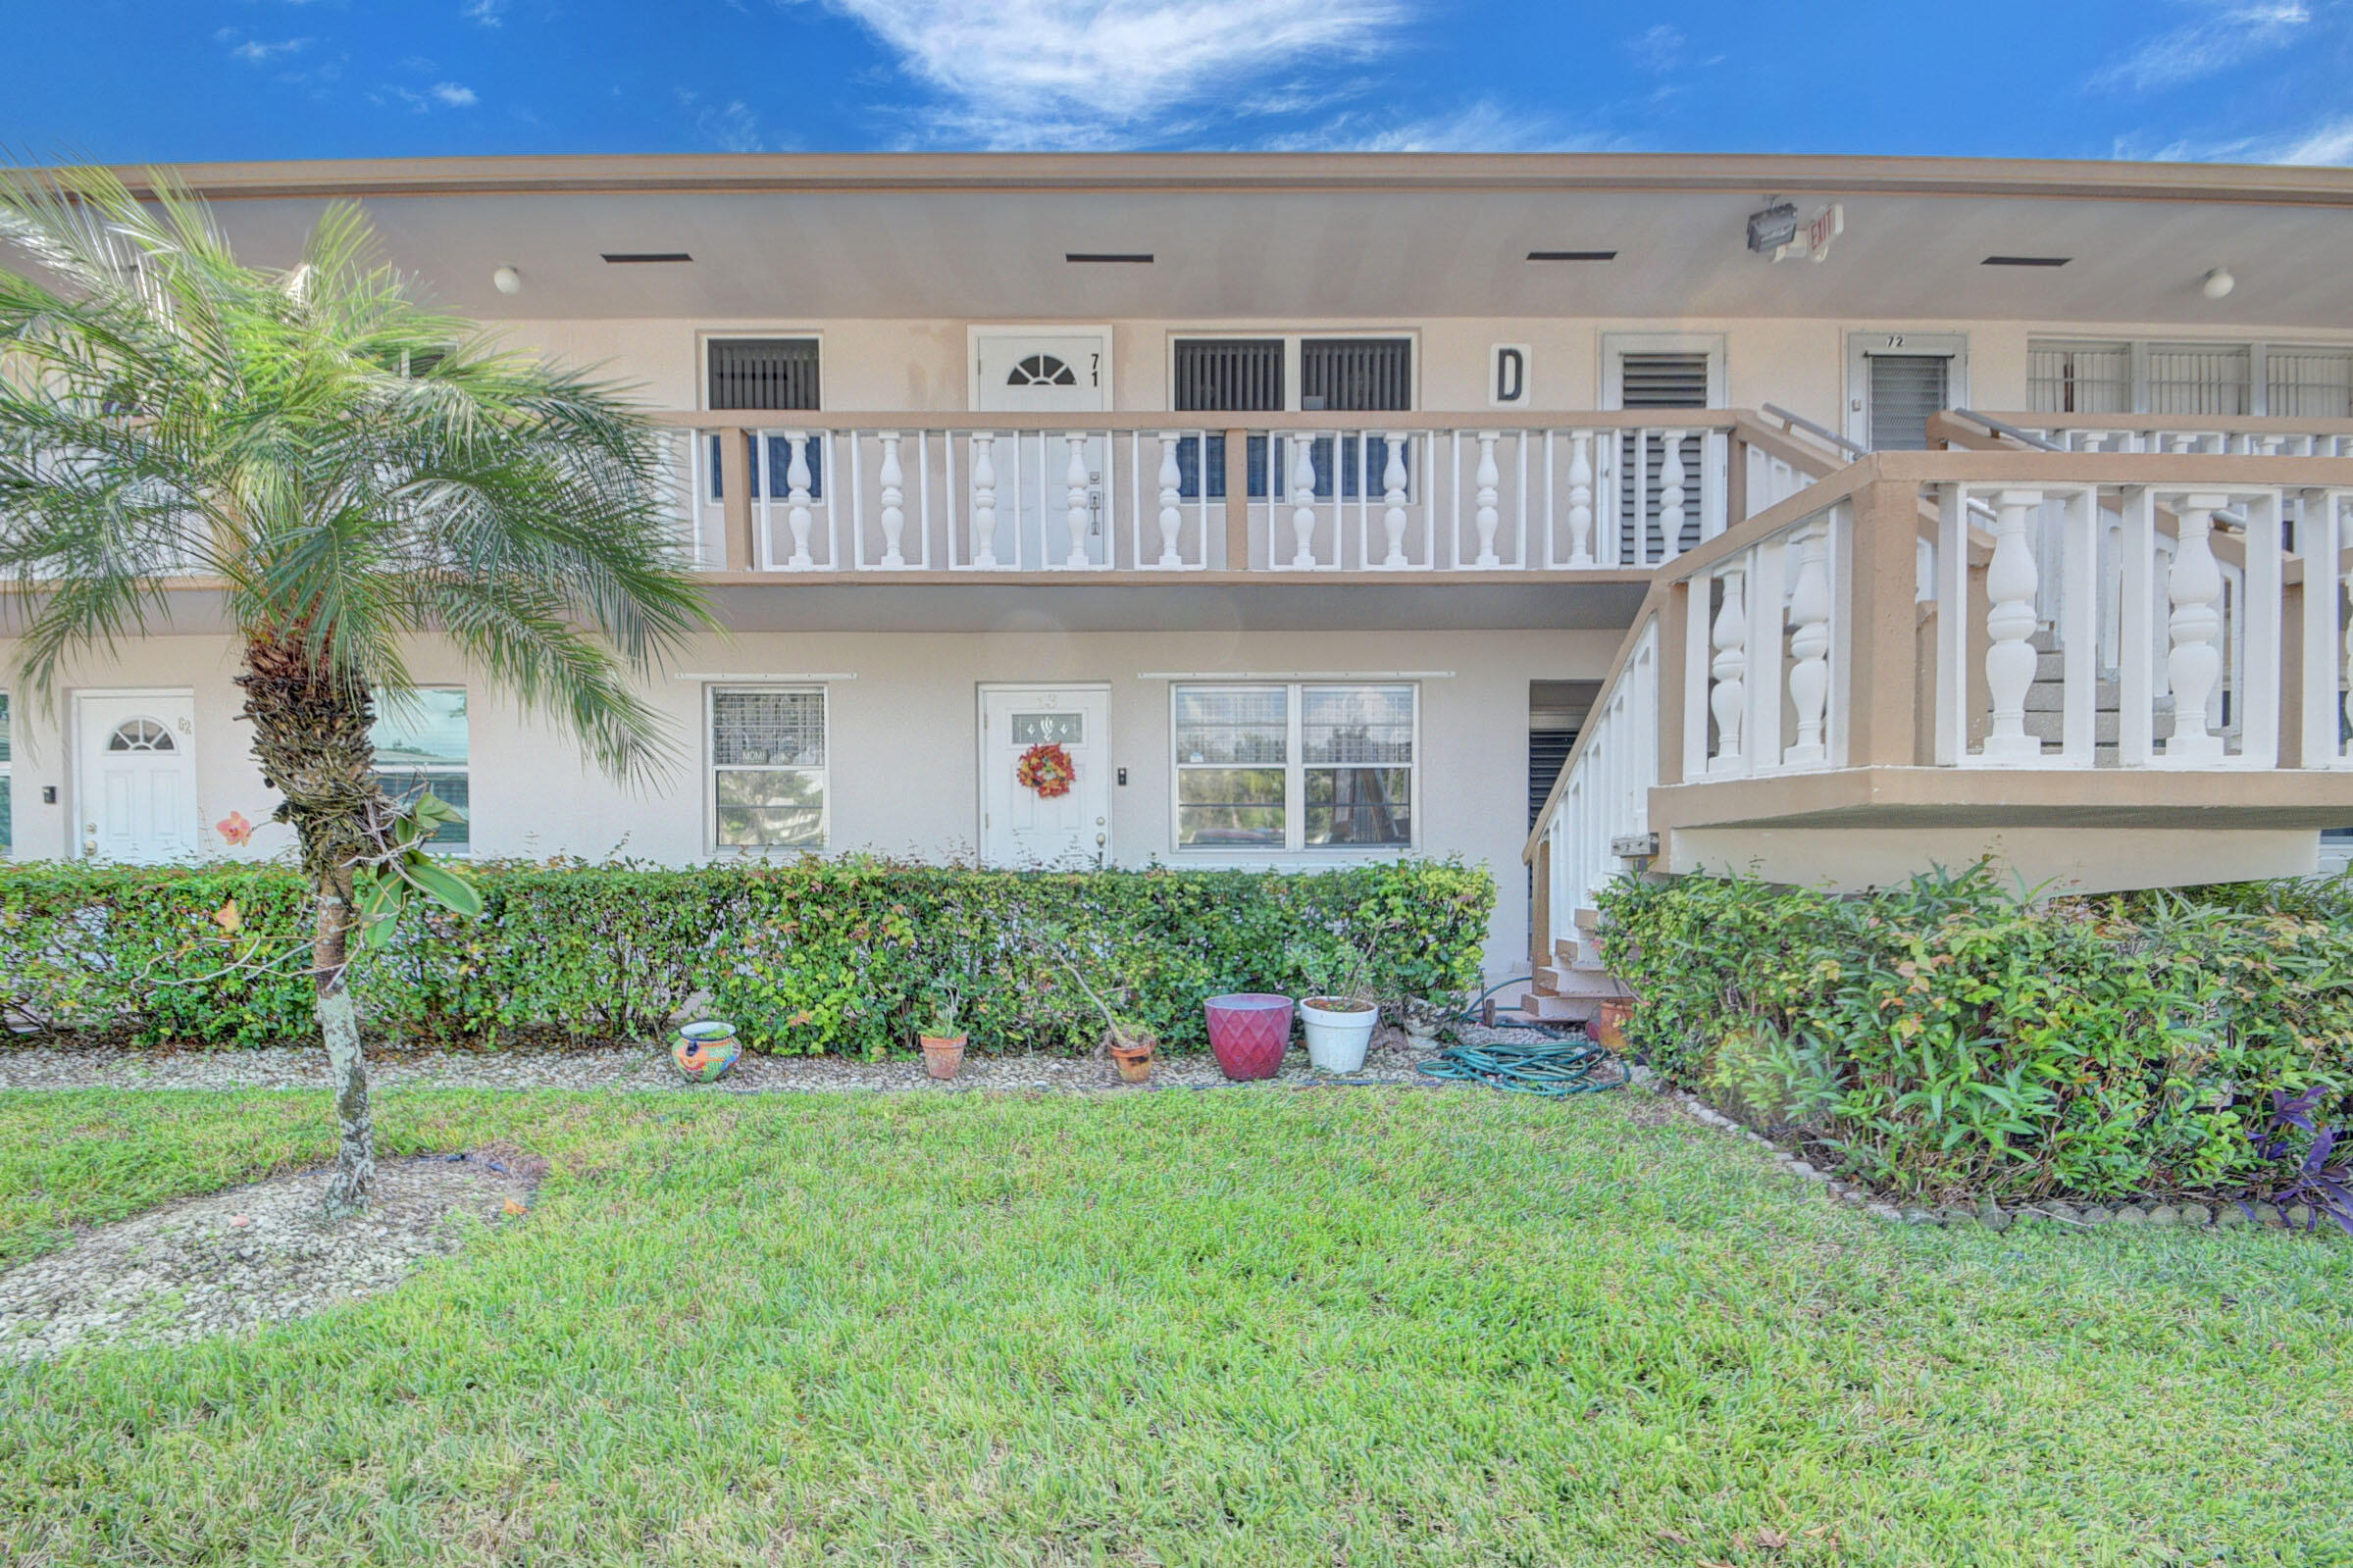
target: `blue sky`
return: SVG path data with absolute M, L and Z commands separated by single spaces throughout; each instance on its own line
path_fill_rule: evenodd
M 18 160 L 84 156 L 123 162 L 494 153 L 1021 148 L 1169 148 L 1773 151 L 2353 163 L 2353 0 L 1986 0 L 1967 5 L 1587 4 L 1568 0 L 2 0 L 12 46 L 0 84 L 0 144 Z

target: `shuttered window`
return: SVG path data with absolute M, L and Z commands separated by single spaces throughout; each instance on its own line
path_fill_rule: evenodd
M 2131 344 L 2119 341 L 2072 341 L 2036 339 L 2029 342 L 2029 404 L 2031 411 L 2045 413 L 2127 413 L 2132 407 Z
M 1662 351 L 1620 354 L 1620 406 L 1629 410 L 1709 407 L 1711 355 L 1702 351 Z M 1643 442 L 1640 461 L 1645 474 L 1639 503 L 1630 486 L 1623 489 L 1620 517 L 1620 559 L 1629 564 L 1663 558 L 1667 552 L 1660 535 L 1661 476 L 1666 454 L 1662 443 Z M 1687 436 L 1681 451 L 1685 469 L 1686 510 L 1681 538 L 1673 544 L 1675 552 L 1700 542 L 1702 508 L 1697 505 L 1703 441 Z M 1638 432 L 1629 430 L 1620 436 L 1620 469 L 1629 470 L 1637 463 Z
M 1411 408 L 1411 341 L 1407 338 L 1307 338 L 1301 343 L 1301 386 L 1303 411 L 1400 411 Z
M 708 344 L 708 407 L 715 411 L 816 410 L 819 406 L 819 344 L 816 338 L 712 339 Z
M 2267 410 L 2274 417 L 2325 419 L 2353 419 L 2353 350 L 2295 347 L 2272 347 L 2266 353 Z
M 1177 411 L 1268 412 L 1284 410 L 1284 344 L 1282 339 L 1178 339 L 1174 344 L 1174 406 Z
M 2251 351 L 2247 345 L 2205 343 L 2152 343 L 2148 350 L 2148 411 L 2160 415 L 2205 415 L 2237 416 L 2250 413 Z
M 1928 444 L 1926 427 L 1928 419 L 1947 405 L 1951 361 L 1944 355 L 1873 355 L 1867 356 L 1869 373 L 1869 444 L 1873 450 L 1925 450 Z

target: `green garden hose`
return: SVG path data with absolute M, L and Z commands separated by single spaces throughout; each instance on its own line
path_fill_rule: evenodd
M 1440 1052 L 1434 1060 L 1418 1064 L 1418 1073 L 1445 1080 L 1484 1083 L 1498 1088 L 1555 1098 L 1620 1087 L 1629 1080 L 1624 1064 L 1606 1048 L 1578 1039 L 1531 1043 L 1498 1042 L 1457 1045 Z

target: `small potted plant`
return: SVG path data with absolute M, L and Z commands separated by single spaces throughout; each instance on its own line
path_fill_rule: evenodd
M 1123 1083 L 1142 1084 L 1150 1080 L 1158 1041 L 1149 1031 L 1119 1017 L 1088 982 L 1065 950 L 1049 948 L 1055 963 L 1067 973 L 1104 1020 L 1107 1030 L 1105 1045 Z
M 949 1080 L 957 1075 L 964 1057 L 968 1037 L 959 1019 L 962 997 L 960 986 L 951 982 L 933 990 L 928 1020 L 917 1032 L 927 1073 L 935 1080 Z
M 1345 943 L 1336 951 L 1304 945 L 1292 949 L 1293 966 L 1306 979 L 1308 993 L 1299 1002 L 1311 1066 L 1318 1071 L 1345 1074 L 1360 1071 L 1380 1011 L 1378 998 L 1370 984 L 1370 947 Z

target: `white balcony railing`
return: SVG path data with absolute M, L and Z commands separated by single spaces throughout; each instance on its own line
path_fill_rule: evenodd
M 1409 425 L 1299 416 L 1121 416 L 1005 419 L 828 417 L 676 415 L 682 531 L 701 565 L 759 573 L 1426 573 L 1655 569 L 1722 532 L 1736 504 L 1744 515 L 1808 484 L 1838 462 L 1727 411 L 1694 410 L 1672 424 L 1652 415 L 1573 415 L 1551 424 L 1495 425 L 1418 415 Z

